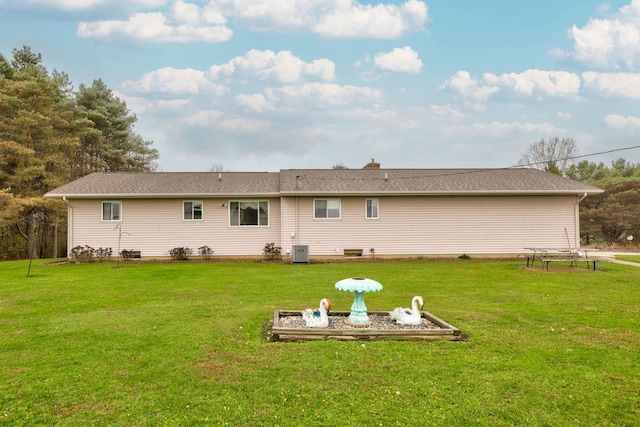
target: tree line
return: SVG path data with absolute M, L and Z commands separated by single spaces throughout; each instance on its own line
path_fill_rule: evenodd
M 76 91 L 67 74 L 54 69 L 51 73 L 43 66 L 41 54 L 32 52 L 29 46 L 12 49 L 12 56 L 9 60 L 0 52 L 0 260 L 62 256 L 65 249 L 67 211 L 64 202 L 44 198 L 44 194 L 64 184 L 93 172 L 143 172 L 156 170 L 159 154 L 152 146 L 152 141 L 147 141 L 133 131 L 137 118 L 101 79 L 95 79 L 90 87 L 81 83 Z
M 557 138 L 543 139 L 530 145 L 518 163 L 523 166 L 529 166 L 555 173 L 577 181 L 584 182 L 603 189 L 604 193 L 588 196 L 580 205 L 580 230 L 582 239 L 585 244 L 602 242 L 608 245 L 632 242 L 640 235 L 640 163 L 631 163 L 621 157 L 607 165 L 603 162 L 593 162 L 586 160 L 574 162 L 579 157 L 577 144 L 573 138 Z

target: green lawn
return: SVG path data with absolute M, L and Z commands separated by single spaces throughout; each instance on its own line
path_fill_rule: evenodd
M 633 262 L 640 263 L 640 255 L 619 255 L 621 254 L 615 256 L 616 259 L 618 259 Z
M 348 263 L 299 265 L 256 263 L 135 264 L 127 265 L 104 264 L 47 266 L 35 261 L 28 278 L 28 262 L 0 262 L 0 425 L 83 425 L 370 426 L 423 425 L 446 426 L 640 426 L 640 269 L 611 263 L 599 264 L 596 272 L 583 268 L 549 271 L 523 269 L 523 262 L 473 261 Z M 425 309 L 462 330 L 470 339 L 465 342 L 352 342 L 326 341 L 293 343 L 265 342 L 263 328 L 275 309 L 300 309 L 317 305 L 322 296 L 331 299 L 334 310 L 349 310 L 354 295 L 334 290 L 334 282 L 359 275 L 382 282 L 384 291 L 366 296 L 368 310 L 389 310 L 399 305 L 408 306 L 414 294 L 425 297 Z

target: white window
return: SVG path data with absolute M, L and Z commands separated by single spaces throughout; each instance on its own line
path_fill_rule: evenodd
M 230 226 L 269 226 L 269 201 L 229 201 L 230 217 Z
M 122 202 L 118 201 L 102 201 L 102 221 L 121 221 L 122 217 Z
M 341 199 L 314 199 L 314 219 L 341 219 Z
M 203 201 L 183 201 L 183 220 L 203 220 Z
M 366 199 L 365 207 L 366 213 L 366 218 L 369 219 L 378 219 L 379 217 L 379 200 L 376 198 L 372 199 Z

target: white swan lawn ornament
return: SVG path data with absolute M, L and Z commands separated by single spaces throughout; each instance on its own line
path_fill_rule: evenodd
M 415 296 L 412 300 L 412 309 L 406 308 L 398 307 L 389 313 L 390 318 L 394 320 L 401 325 L 420 325 L 422 320 L 420 311 L 424 306 L 423 300 L 421 296 Z
M 319 309 L 315 310 L 308 308 L 302 312 L 302 317 L 305 323 L 307 328 L 327 328 L 329 323 L 328 317 L 328 313 L 331 309 L 332 306 L 330 300 L 325 298 L 320 301 Z

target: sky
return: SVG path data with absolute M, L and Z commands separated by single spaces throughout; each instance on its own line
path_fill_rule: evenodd
M 134 131 L 159 151 L 158 171 L 277 171 L 281 169 L 346 167 L 360 168 L 373 159 L 384 168 L 501 168 L 515 165 L 530 145 L 544 138 L 574 138 L 583 160 L 608 163 L 620 157 L 634 163 L 640 162 L 640 146 L 640 0 L 609 1 L 577 0 L 512 1 L 439 0 L 0 0 L 0 52 L 10 60 L 13 49 L 26 45 L 43 56 L 43 66 L 67 73 L 75 87 L 101 79 L 138 119 Z

